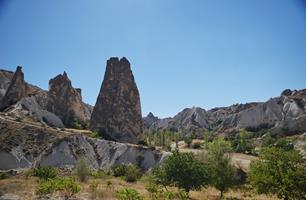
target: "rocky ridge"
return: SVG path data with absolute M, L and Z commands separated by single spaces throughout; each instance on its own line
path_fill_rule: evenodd
M 150 129 L 166 129 L 188 133 L 192 132 L 196 133 L 200 133 L 204 131 L 215 131 L 221 133 L 236 132 L 242 128 L 255 132 L 263 130 L 268 130 L 273 134 L 286 135 L 300 134 L 306 132 L 306 90 L 286 90 L 278 97 L 272 98 L 266 102 L 260 103 L 256 103 L 238 104 L 227 107 L 216 108 L 207 111 L 201 108 L 194 107 L 185 109 L 172 118 L 160 119 L 155 117 L 153 118 L 151 114 L 144 118 L 146 128 Z

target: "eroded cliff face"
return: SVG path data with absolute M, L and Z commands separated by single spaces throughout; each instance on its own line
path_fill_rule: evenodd
M 110 58 L 107 62 L 106 71 L 99 95 L 91 117 L 91 129 L 102 134 L 104 138 L 116 141 L 136 144 L 143 141 L 144 137 L 143 132 L 143 125 L 141 111 L 140 97 L 130 65 L 129 61 L 125 58 L 120 59 L 116 58 Z
M 163 161 L 169 154 L 147 148 L 141 146 L 118 143 L 110 141 L 100 140 L 87 137 L 83 135 L 63 131 L 41 126 L 38 124 L 27 124 L 9 119 L 1 115 L 0 118 L 0 170 L 23 169 L 38 166 L 50 166 L 64 168 L 73 168 L 79 159 L 83 158 L 94 169 L 106 168 L 123 163 L 131 163 L 137 165 L 146 171 Z
M 73 88 L 72 84 L 65 71 L 63 75 L 59 75 L 49 81 L 49 89 L 48 93 L 47 106 L 46 105 L 47 110 L 51 112 L 60 117 L 64 124 L 68 127 L 73 127 L 76 120 L 77 120 L 81 123 L 86 123 L 90 118 L 90 110 L 82 101 L 81 89 Z
M 242 128 L 255 132 L 265 129 L 276 135 L 288 135 L 301 134 L 306 131 L 306 90 L 286 90 L 278 97 L 272 98 L 266 102 L 260 103 L 254 103 L 240 104 L 212 109 L 207 111 L 203 109 L 194 107 L 185 109 L 172 118 L 162 119 L 156 119 L 156 117 L 148 116 L 144 119 L 146 128 L 157 129 L 161 128 L 179 131 L 186 133 L 192 132 L 201 134 L 204 131 L 212 130 L 220 133 L 237 132 Z

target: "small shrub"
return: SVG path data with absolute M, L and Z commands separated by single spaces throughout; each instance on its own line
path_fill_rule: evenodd
M 122 165 L 115 166 L 113 169 L 113 175 L 116 177 L 122 177 L 124 176 L 126 181 L 129 182 L 134 182 L 142 176 L 141 170 L 139 168 L 132 164 L 120 164 Z
M 106 186 L 107 184 L 107 189 L 110 190 L 114 189 L 113 188 L 113 183 L 111 181 L 107 181 Z
M 144 199 L 136 190 L 127 188 L 124 188 L 122 189 L 118 191 L 117 191 L 116 195 L 119 200 L 142 200 Z
M 88 165 L 87 164 L 84 159 L 80 159 L 77 164 L 76 167 L 76 174 L 79 180 L 79 181 L 84 182 L 86 182 L 87 181 L 90 174 L 90 169 Z
M 8 174 L 4 172 L 0 172 L 0 180 L 9 178 L 9 175 Z
M 136 182 L 138 178 L 139 179 L 142 175 L 142 174 L 139 168 L 133 165 L 128 165 L 126 171 L 125 176 L 125 180 L 128 182 Z
M 42 167 L 40 166 L 35 169 L 34 168 L 34 172 L 33 175 L 40 178 L 41 179 L 47 180 L 48 179 L 52 179 L 56 178 L 58 173 L 56 169 L 52 167 Z
M 120 164 L 122 165 L 118 165 L 114 167 L 113 168 L 113 175 L 116 177 L 120 177 L 125 175 L 127 170 L 127 165 L 125 164 Z

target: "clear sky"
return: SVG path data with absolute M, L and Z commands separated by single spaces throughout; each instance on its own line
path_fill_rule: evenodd
M 143 115 L 151 111 L 161 117 L 172 116 L 186 107 L 199 106 L 207 109 L 219 106 L 227 106 L 232 104 L 266 100 L 281 93 L 285 88 L 296 89 L 306 88 L 306 1 L 302 0 L 48 0 L 0 0 L 0 68 L 14 71 L 17 65 L 23 66 L 26 80 L 47 90 L 49 79 L 66 70 L 75 87 L 82 88 L 84 101 L 94 105 L 97 97 L 104 74 L 107 59 L 112 56 L 120 57 L 125 56 L 130 60 L 141 96 Z

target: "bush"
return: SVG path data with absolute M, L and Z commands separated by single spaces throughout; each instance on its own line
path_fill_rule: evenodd
M 120 164 L 122 165 L 118 165 L 114 167 L 113 168 L 113 174 L 116 178 L 117 177 L 125 176 L 127 169 L 127 165 L 125 164 Z
M 184 189 L 188 192 L 193 189 L 198 190 L 207 185 L 208 181 L 207 169 L 203 164 L 198 161 L 192 153 L 180 153 L 176 150 L 171 156 L 166 159 L 162 165 L 156 168 L 152 171 L 153 175 L 158 183 L 165 185 L 173 185 L 179 187 L 180 189 Z
M 91 171 L 89 167 L 85 161 L 84 159 L 80 159 L 77 164 L 76 167 L 76 174 L 79 180 L 79 181 L 84 182 L 86 182 L 87 181 L 89 176 L 91 172 Z
M 122 165 L 115 166 L 113 169 L 113 173 L 115 177 L 122 177 L 124 176 L 126 181 L 129 182 L 134 182 L 142 176 L 141 170 L 137 167 L 135 165 L 129 164 L 120 164 Z
M 48 179 L 52 179 L 56 178 L 58 173 L 56 169 L 52 167 L 42 167 L 40 166 L 36 168 L 35 167 L 33 175 L 40 178 L 41 179 L 47 180 Z
M 70 178 L 59 178 L 55 179 L 50 179 L 42 181 L 41 181 L 37 187 L 36 192 L 37 195 L 42 196 L 54 193 L 55 192 L 60 191 L 62 195 L 66 198 L 70 198 L 71 197 L 80 191 L 80 186 L 76 183 L 74 179 Z
M 9 178 L 9 175 L 5 172 L 0 172 L 0 180 Z
M 122 189 L 118 191 L 117 191 L 116 195 L 119 200 L 142 200 L 144 199 L 136 190 L 127 188 L 124 188 Z
M 137 167 L 133 165 L 128 165 L 126 171 L 125 176 L 125 180 L 128 182 L 136 182 L 138 178 L 139 179 L 142 175 L 141 170 Z
M 248 175 L 251 185 L 255 188 L 258 193 L 263 194 L 276 194 L 279 198 L 291 200 L 296 199 L 304 199 L 306 192 L 306 170 L 304 166 L 304 162 L 301 155 L 295 150 L 287 151 L 281 148 L 272 147 L 270 148 L 263 148 L 260 155 L 260 160 L 252 161 L 249 174 Z

